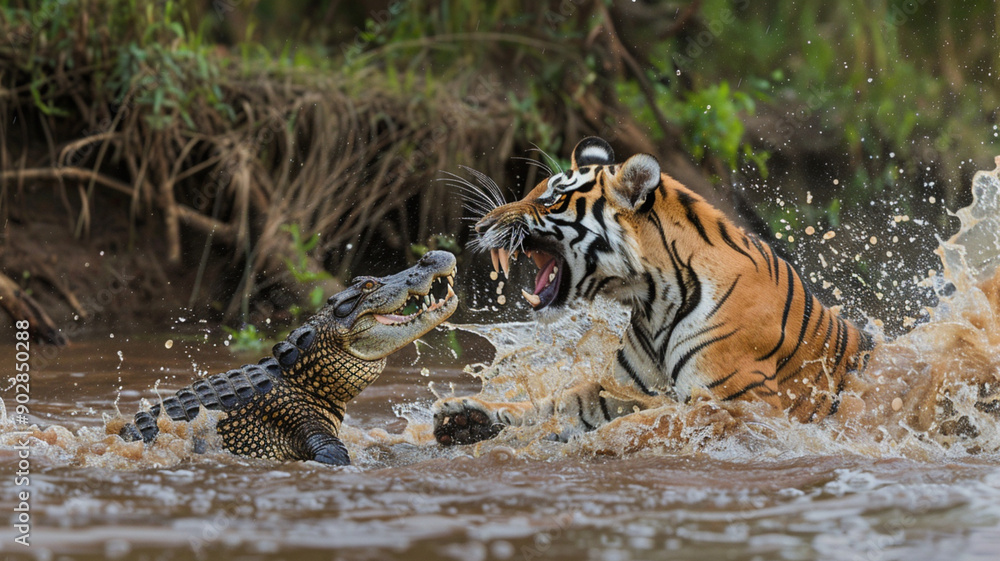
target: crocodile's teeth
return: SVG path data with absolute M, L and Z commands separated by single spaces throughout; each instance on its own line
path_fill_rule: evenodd
M 446 300 L 450 300 L 451 298 L 456 296 L 455 292 L 453 290 L 451 285 L 449 285 L 446 297 Z
M 510 253 L 506 249 L 502 248 L 498 250 L 500 265 L 503 271 L 505 278 L 509 278 L 509 265 Z
M 450 275 L 448 276 L 447 277 L 447 281 L 449 285 L 449 287 L 453 287 L 454 285 L 454 277 Z
M 522 296 L 534 307 L 538 306 L 541 302 L 540 297 L 534 294 L 528 292 L 524 289 L 522 289 Z

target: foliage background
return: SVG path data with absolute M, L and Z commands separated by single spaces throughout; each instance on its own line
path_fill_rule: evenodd
M 178 307 L 230 324 L 290 321 L 322 291 L 329 293 L 353 274 L 379 274 L 398 267 L 430 246 L 460 250 L 469 235 L 462 200 L 441 174 L 469 166 L 487 173 L 515 197 L 542 177 L 525 157 L 563 162 L 578 138 L 595 133 L 609 139 L 620 156 L 641 151 L 656 154 L 666 170 L 790 253 L 828 301 L 840 298 L 897 328 L 909 324 L 935 296 L 918 284 L 937 263 L 931 251 L 953 226 L 948 211 L 968 203 L 968 181 L 975 169 L 990 168 L 997 148 L 1000 15 L 994 2 L 911 0 L 713 0 L 695 1 L 563 0 L 434 1 L 246 0 L 0 0 L 0 271 L 62 325 L 72 317 L 92 323 L 176 317 Z M 105 304 L 88 298 L 126 269 L 132 289 Z

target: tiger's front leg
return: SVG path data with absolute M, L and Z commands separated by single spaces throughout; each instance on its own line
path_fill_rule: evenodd
M 531 425 L 552 417 L 556 412 L 563 423 L 562 430 L 554 435 L 558 440 L 566 441 L 574 435 L 595 429 L 616 418 L 633 412 L 639 403 L 602 395 L 603 389 L 599 383 L 585 382 L 568 389 L 557 396 L 544 399 L 536 405 L 531 402 L 489 402 L 473 396 L 440 400 L 434 404 L 434 436 L 441 445 L 469 444 L 495 437 L 504 427 L 511 426 Z

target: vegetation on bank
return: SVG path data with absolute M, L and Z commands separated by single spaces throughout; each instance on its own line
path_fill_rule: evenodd
M 58 219 L 76 240 L 91 240 L 113 214 L 125 228 L 107 251 L 147 250 L 141 268 L 163 269 L 163 277 L 185 288 L 179 299 L 199 313 L 230 321 L 254 321 L 316 304 L 314 295 L 333 286 L 325 271 L 342 280 L 353 271 L 382 273 L 413 257 L 412 247 L 465 242 L 462 200 L 437 178 L 463 164 L 481 170 L 514 191 L 538 180 L 537 168 L 513 157 L 532 156 L 534 147 L 560 158 L 582 136 L 598 133 L 623 153 L 643 151 L 659 155 L 674 175 L 732 210 L 753 209 L 766 221 L 754 227 L 784 233 L 856 224 L 857 232 L 875 232 L 865 209 L 871 200 L 887 201 L 885 215 L 915 215 L 943 229 L 948 221 L 942 202 L 955 209 L 966 195 L 967 177 L 997 152 L 998 102 L 994 74 L 1000 67 L 1000 48 L 992 40 L 1000 24 L 992 2 L 858 1 L 829 3 L 812 0 L 644 2 L 598 0 L 476 1 L 387 0 L 352 2 L 220 0 L 210 3 L 187 0 L 0 0 L 0 211 L 6 228 L 0 270 L 29 290 L 40 266 L 10 242 L 39 212 Z M 837 273 L 878 294 L 890 294 L 899 287 L 880 287 L 880 259 L 864 254 Z M 781 241 L 804 253 L 815 249 L 807 238 L 785 235 Z M 72 283 L 54 291 L 71 311 Z M 907 267 L 927 269 L 918 258 Z

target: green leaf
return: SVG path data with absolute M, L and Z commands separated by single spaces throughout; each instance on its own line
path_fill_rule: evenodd
M 313 307 L 314 308 L 318 308 L 323 304 L 324 300 L 324 292 L 322 288 L 318 286 L 314 287 L 310 294 L 310 301 Z

